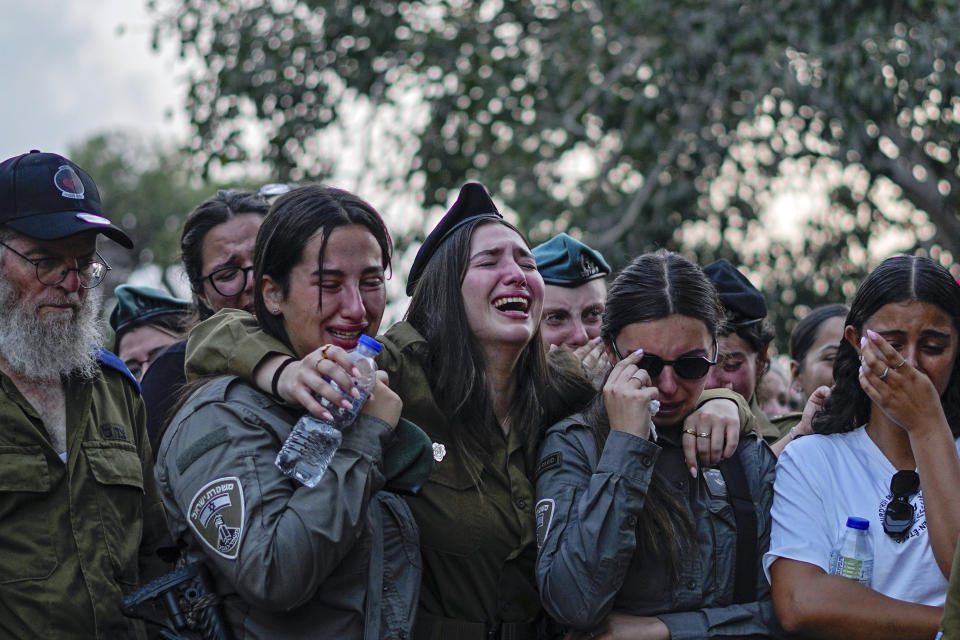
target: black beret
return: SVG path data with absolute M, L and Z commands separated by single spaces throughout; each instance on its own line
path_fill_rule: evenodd
M 420 248 L 409 273 L 406 288 L 407 295 L 412 295 L 416 284 L 433 255 L 443 243 L 454 231 L 470 221 L 486 218 L 495 219 L 503 219 L 501 215 L 484 187 L 478 183 L 466 183 L 462 188 L 456 201 L 433 230 L 429 234 Z
M 767 314 L 767 307 L 762 295 L 741 272 L 725 259 L 721 259 L 704 268 L 704 272 L 711 281 L 717 290 L 720 300 L 735 326 L 752 324 L 765 318 Z
M 564 233 L 560 233 L 546 242 L 535 247 L 532 251 L 537 263 L 537 267 L 545 283 L 572 288 L 592 280 L 605 277 L 612 270 L 601 254 L 588 246 Z
M 128 329 L 148 323 L 149 319 L 168 314 L 186 314 L 190 308 L 190 302 L 172 297 L 163 291 L 155 288 L 143 286 L 121 285 L 114 290 L 117 301 L 116 305 L 110 315 L 109 322 L 114 331 L 118 336 Z

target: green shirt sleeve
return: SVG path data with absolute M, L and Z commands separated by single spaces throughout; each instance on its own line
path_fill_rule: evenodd
M 943 640 L 955 640 L 960 639 L 960 546 L 958 546 L 953 562 L 951 574 L 941 626 Z
M 277 353 L 295 356 L 288 347 L 266 333 L 260 328 L 255 316 L 243 310 L 223 309 L 191 330 L 187 344 L 185 364 L 186 377 L 188 382 L 206 375 L 225 374 L 235 375 L 252 384 L 254 370 L 265 357 Z
M 740 418 L 741 428 L 741 434 L 745 434 L 755 433 L 757 429 L 757 421 L 746 400 L 739 394 L 731 390 L 722 388 L 703 390 L 695 409 L 700 409 L 706 402 L 716 399 L 729 399 L 737 404 Z

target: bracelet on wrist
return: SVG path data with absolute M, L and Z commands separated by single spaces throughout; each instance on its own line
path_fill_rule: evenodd
M 271 394 L 279 398 L 278 385 L 281 375 L 285 368 L 292 363 L 297 361 L 297 358 L 290 357 L 278 366 L 272 378 L 271 385 Z

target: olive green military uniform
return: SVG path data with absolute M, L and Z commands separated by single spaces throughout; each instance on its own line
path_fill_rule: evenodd
M 960 545 L 958 545 L 953 561 L 952 568 L 941 625 L 942 640 L 960 640 Z
M 793 427 L 799 425 L 803 414 L 799 412 L 790 412 L 788 413 L 772 417 L 768 421 L 777 429 L 780 438 L 781 438 L 787 435 Z
M 759 433 L 768 444 L 772 444 L 782 437 L 780 429 L 772 423 L 770 419 L 766 416 L 760 407 L 755 393 L 749 404 L 750 409 L 756 418 Z
M 380 338 L 384 345 L 377 364 L 390 375 L 390 385 L 404 401 L 403 416 L 419 425 L 434 440 L 437 465 L 420 494 L 407 500 L 419 526 L 424 567 L 415 638 L 481 638 L 504 623 L 522 623 L 507 628 L 519 638 L 532 637 L 533 629 L 524 623 L 532 623 L 541 611 L 533 574 L 536 555 L 533 504 L 534 496 L 520 440 L 512 433 L 506 436 L 482 472 L 483 496 L 479 493 L 453 448 L 451 434 L 456 427 L 436 406 L 420 361 L 426 352 L 426 342 L 409 324 L 399 322 Z M 259 332 L 250 314 L 220 313 L 200 325 L 191 335 L 187 351 L 187 378 L 221 369 L 249 377 L 267 352 L 288 352 L 280 343 Z
M 0 404 L 0 613 L 0 638 L 96 638 L 114 640 L 146 637 L 141 623 L 122 616 L 120 600 L 143 580 L 153 578 L 166 570 L 155 557 L 155 550 L 167 537 L 166 521 L 154 479 L 143 405 L 132 379 L 105 365 L 93 380 L 64 379 L 67 426 L 67 451 L 65 464 L 51 444 L 41 418 L 8 377 L 0 374 L 3 400 Z
M 418 496 L 407 499 L 420 528 L 424 568 L 415 638 L 427 639 L 455 638 L 464 640 L 486 638 L 486 633 L 500 629 L 501 637 L 529 638 L 535 633 L 530 626 L 541 610 L 535 584 L 534 569 L 536 554 L 533 508 L 534 492 L 519 440 L 512 434 L 504 436 L 504 442 L 484 468 L 482 498 L 457 457 L 450 437 L 457 424 L 442 415 L 434 400 L 421 364 L 428 344 L 408 323 L 398 323 L 379 339 L 385 345 L 377 364 L 390 375 L 390 385 L 404 401 L 403 416 L 419 425 L 434 440 L 437 463 L 429 481 Z M 223 310 L 193 329 L 188 342 L 186 366 L 188 379 L 224 370 L 250 379 L 256 366 L 270 353 L 290 353 L 286 347 L 259 330 L 251 314 Z M 743 426 L 752 432 L 754 420 L 745 401 L 732 391 L 719 389 L 704 393 L 702 399 L 726 397 L 737 401 Z

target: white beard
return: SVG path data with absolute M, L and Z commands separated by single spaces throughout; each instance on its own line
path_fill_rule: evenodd
M 45 318 L 38 315 L 36 308 L 25 308 L 19 292 L 12 287 L 4 274 L 0 273 L 0 354 L 14 374 L 36 381 L 51 381 L 72 374 L 89 379 L 94 377 L 99 369 L 93 346 L 103 343 L 104 335 L 104 324 L 98 313 L 102 291 L 98 289 L 90 289 L 81 303 L 77 294 L 66 294 L 63 300 L 79 304 L 79 310 L 74 313 L 51 314 Z

